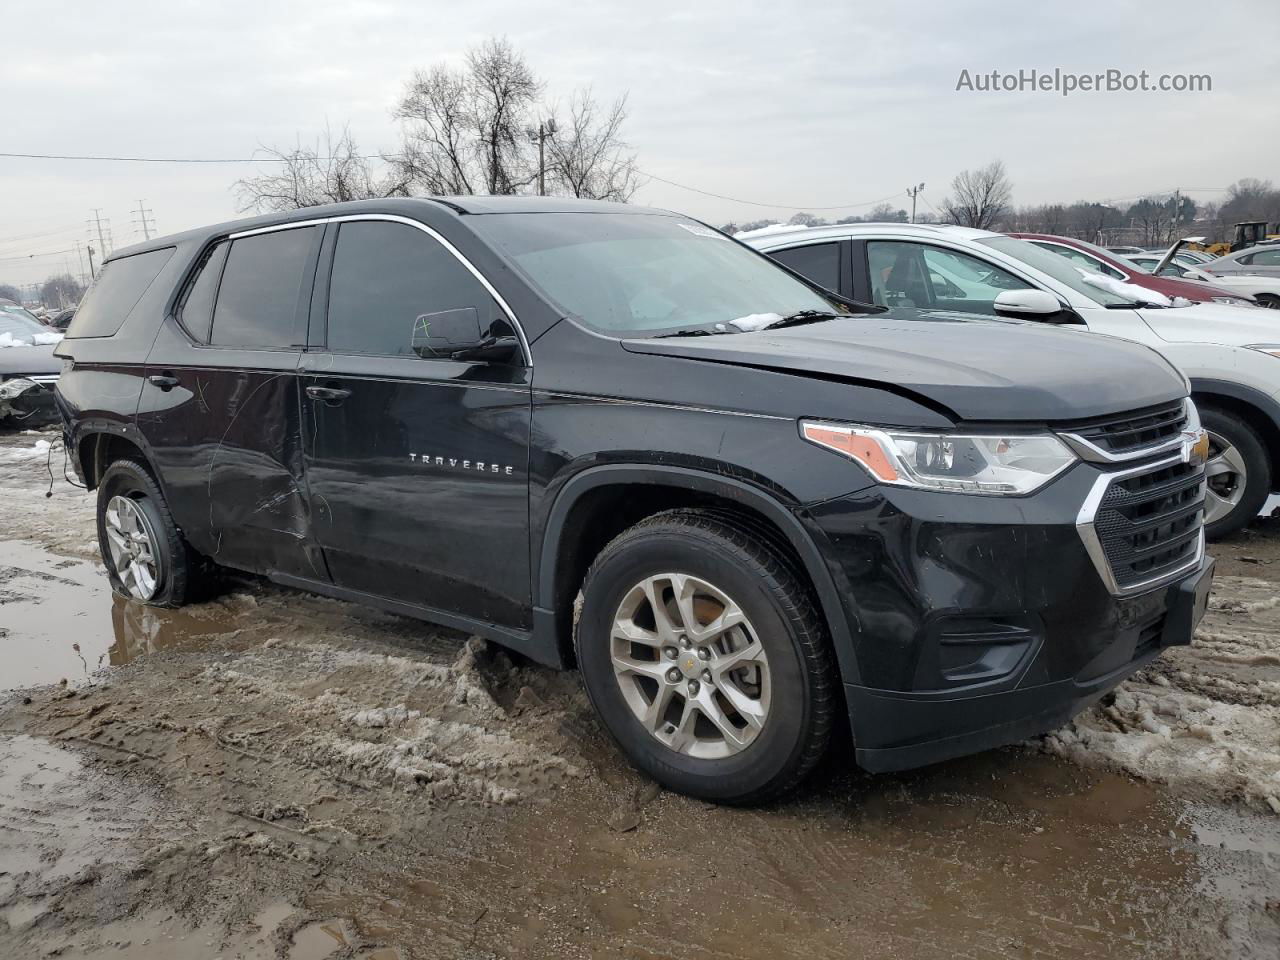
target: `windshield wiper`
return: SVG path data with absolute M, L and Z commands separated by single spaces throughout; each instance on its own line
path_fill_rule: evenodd
M 834 319 L 843 319 L 848 315 L 825 311 L 806 309 L 785 316 L 769 323 L 757 329 L 766 330 L 822 322 Z
M 728 334 L 740 332 L 735 330 L 725 329 L 690 328 L 678 330 L 671 332 L 653 335 L 652 339 L 682 337 L 696 337 Z

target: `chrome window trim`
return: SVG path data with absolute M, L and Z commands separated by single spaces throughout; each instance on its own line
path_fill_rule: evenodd
M 1179 449 L 1185 442 L 1185 431 L 1179 433 L 1158 445 L 1143 447 L 1117 453 L 1106 450 L 1077 434 L 1069 432 L 1061 432 L 1057 435 L 1082 459 L 1092 463 L 1113 464 L 1124 463 L 1139 459 L 1153 457 Z M 1188 409 L 1189 399 L 1184 399 L 1183 404 L 1184 417 L 1190 420 L 1191 411 Z
M 482 285 L 500 306 L 517 334 L 525 360 L 525 366 L 532 369 L 533 361 L 530 345 L 524 330 L 510 306 L 493 285 L 455 246 L 436 230 L 414 219 L 400 215 L 369 213 L 343 215 L 282 223 L 237 232 L 228 235 L 227 239 L 234 241 L 241 238 L 292 229 L 336 223 L 360 221 L 376 221 L 400 223 L 417 229 L 427 234 L 437 241 L 465 267 Z
M 1118 583 L 1095 528 L 1096 515 L 1107 491 L 1113 482 L 1187 462 L 1189 450 L 1178 455 L 1125 470 L 1101 473 L 1095 481 L 1077 515 L 1076 528 L 1099 575 L 1110 593 L 1117 597 L 1128 597 L 1167 584 L 1199 566 L 1204 556 L 1206 545 L 1203 521 L 1200 528 L 1196 549 L 1189 560 L 1175 569 L 1122 588 Z M 1206 482 L 1202 471 L 1200 481 L 1199 499 L 1203 503 Z

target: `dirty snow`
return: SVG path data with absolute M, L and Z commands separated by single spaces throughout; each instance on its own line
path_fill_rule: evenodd
M 0 349 L 6 348 L 27 347 L 35 345 L 49 345 L 59 343 L 65 335 L 55 332 L 39 332 L 29 335 L 30 339 L 15 337 L 10 331 L 0 333 Z
M 743 332 L 749 332 L 761 329 L 782 319 L 781 315 L 774 313 L 763 313 L 744 316 L 728 321 L 728 325 L 732 326 Z
M 1280 814 L 1280 584 L 1254 577 L 1218 576 L 1208 613 L 1197 633 L 1193 647 L 1172 648 L 1094 708 L 1043 740 L 1048 750 L 1081 763 L 1112 766 L 1148 780 L 1166 783 L 1193 793 L 1239 800 L 1256 809 Z

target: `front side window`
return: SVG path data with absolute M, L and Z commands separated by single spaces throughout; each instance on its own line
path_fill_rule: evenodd
M 300 344 L 299 308 L 304 290 L 310 289 L 307 267 L 320 232 L 315 226 L 277 231 L 237 239 L 231 242 L 213 313 L 211 343 L 220 346 L 265 349 L 280 349 Z
M 1028 284 L 1004 270 L 978 258 L 959 252 L 908 241 L 871 241 L 866 245 L 873 301 L 883 306 L 943 309 L 994 315 L 994 301 L 1001 292 L 1029 288 Z
M 839 292 L 839 242 L 832 242 L 800 246 L 782 250 L 770 251 L 771 257 L 828 290 Z
M 583 213 L 543 213 L 539 214 L 490 214 L 470 218 L 473 230 L 508 258 L 551 302 L 592 329 L 613 336 L 646 336 L 687 329 L 709 329 L 752 314 L 788 315 L 805 310 L 832 312 L 833 304 L 759 254 L 701 224 L 680 217 L 648 214 Z
M 1126 295 L 1087 282 L 1078 268 L 1066 260 L 1022 239 L 1004 236 L 977 239 L 978 244 L 989 247 L 1046 275 L 1095 303 L 1105 306 L 1130 307 L 1136 306 L 1145 292 L 1142 287 L 1134 287 L 1134 295 Z
M 331 272 L 326 340 L 332 352 L 406 357 L 439 358 L 447 356 L 447 342 L 434 351 L 426 346 L 474 323 L 475 337 L 512 335 L 503 312 L 483 284 L 450 252 L 429 234 L 405 224 L 381 221 L 355 221 L 340 225 Z
M 1038 241 L 1031 241 L 1034 245 L 1065 258 L 1085 270 L 1100 273 L 1118 279 L 1124 280 L 1127 276 L 1104 262 L 1084 252 L 1068 246 Z

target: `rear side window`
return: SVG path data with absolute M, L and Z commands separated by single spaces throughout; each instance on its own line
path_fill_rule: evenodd
M 216 296 L 210 343 L 220 346 L 277 349 L 300 344 L 304 327 L 299 321 L 299 311 L 304 291 L 309 291 L 311 255 L 319 233 L 319 228 L 308 227 L 261 234 L 232 241 Z
M 828 290 L 839 292 L 839 243 L 822 243 L 771 252 L 769 256 Z
M 218 285 L 230 246 L 229 241 L 224 241 L 209 249 L 202 258 L 196 276 L 187 289 L 179 309 L 179 319 L 193 338 L 202 343 L 208 343 Z
M 66 334 L 67 338 L 108 337 L 116 333 L 174 253 L 174 248 L 166 248 L 128 257 L 111 260 L 104 264 L 97 278 L 85 296 Z
M 420 356 L 413 348 L 415 327 L 429 327 L 431 317 L 471 309 L 481 330 L 489 330 L 495 321 L 506 319 L 493 299 L 477 278 L 440 243 L 420 230 L 404 224 L 376 221 L 342 223 L 336 244 L 330 282 L 327 333 L 328 347 L 332 352 L 410 357 Z

